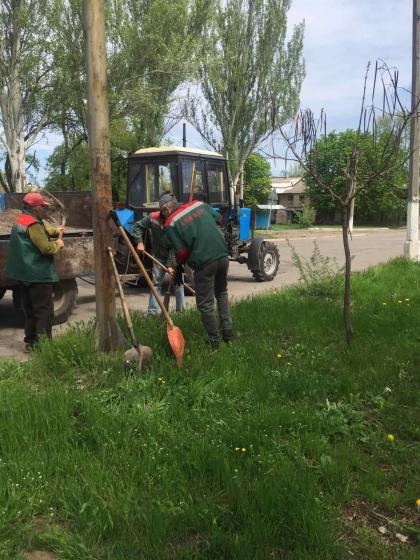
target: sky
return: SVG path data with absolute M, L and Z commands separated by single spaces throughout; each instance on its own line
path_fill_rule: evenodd
M 411 91 L 412 8 L 413 4 L 412 0 L 293 0 L 288 17 L 289 27 L 305 20 L 304 54 L 306 74 L 301 93 L 301 108 L 310 108 L 316 116 L 322 108 L 326 111 L 328 130 L 343 130 L 357 127 L 366 66 L 369 61 L 374 65 L 377 59 L 382 59 L 390 66 L 395 66 L 399 71 L 399 85 Z M 35 149 L 43 168 L 39 176 L 41 180 L 45 173 L 45 159 L 60 142 L 58 135 L 48 135 L 37 143 Z M 208 147 L 191 125 L 187 125 L 187 145 L 200 148 Z M 180 123 L 168 135 L 177 144 L 182 145 L 182 124 Z M 280 174 L 285 167 L 282 161 L 277 160 L 272 166 L 273 174 Z

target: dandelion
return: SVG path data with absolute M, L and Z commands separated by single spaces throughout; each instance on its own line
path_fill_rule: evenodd
M 387 434 L 387 436 L 386 436 L 388 441 L 393 442 L 394 442 L 395 438 L 396 437 L 392 434 Z
M 385 306 L 388 304 L 386 302 L 382 302 L 382 305 Z
M 405 298 L 405 301 L 408 302 L 410 301 L 410 298 Z
M 289 362 L 288 363 L 287 361 L 287 365 L 290 366 L 293 364 Z
M 161 384 L 165 384 L 166 382 L 163 378 L 159 377 L 158 380 Z
M 235 447 L 235 451 L 238 451 L 236 452 L 240 451 L 241 448 L 239 447 Z
M 242 448 L 241 450 L 242 452 L 246 452 L 246 448 Z
M 277 353 L 277 358 L 281 358 L 282 356 L 282 354 L 281 353 Z
M 402 302 L 402 300 L 398 300 L 398 304 L 401 304 Z
M 420 511 L 420 499 L 419 497 L 416 501 L 416 505 L 418 510 Z

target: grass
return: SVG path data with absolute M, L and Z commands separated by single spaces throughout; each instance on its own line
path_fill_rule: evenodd
M 0 559 L 30 559 L 29 551 L 49 550 L 51 559 L 91 560 L 166 559 L 325 559 L 413 560 L 420 557 L 420 514 L 414 503 L 420 496 L 419 461 L 420 451 L 419 393 L 420 349 L 420 265 L 398 260 L 354 276 L 353 291 L 354 345 L 349 349 L 345 345 L 341 322 L 341 303 L 335 291 L 321 298 L 299 287 L 242 301 L 232 309 L 239 340 L 213 353 L 206 344 L 198 315 L 193 311 L 176 318 L 187 340 L 184 369 L 177 372 L 160 320 L 135 316 L 135 328 L 143 343 L 154 347 L 154 366 L 146 376 L 124 371 L 120 355 L 102 356 L 95 351 L 91 325 L 77 327 L 42 347 L 29 363 L 0 362 Z

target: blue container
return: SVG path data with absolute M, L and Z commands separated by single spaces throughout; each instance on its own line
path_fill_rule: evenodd
M 131 234 L 132 232 L 134 220 L 134 211 L 126 208 L 121 208 L 123 209 L 117 209 L 115 210 L 119 220 L 122 226 Z
M 270 223 L 269 222 L 270 215 L 269 210 L 257 210 L 256 212 L 255 227 L 257 229 L 265 229 L 269 228 Z
M 0 193 L 0 212 L 1 212 L 5 211 L 6 207 L 6 203 L 5 199 L 6 197 L 5 193 Z
M 251 216 L 251 209 L 247 208 L 241 208 L 240 211 L 240 241 L 246 241 L 250 239 Z

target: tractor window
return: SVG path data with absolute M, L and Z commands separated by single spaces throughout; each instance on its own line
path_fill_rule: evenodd
M 133 163 L 129 165 L 128 198 L 128 205 L 134 208 L 149 207 L 157 207 L 159 199 L 161 193 L 167 190 L 174 191 L 177 183 L 176 176 L 176 167 L 174 162 L 154 163 L 145 163 Z
M 207 177 L 209 192 L 209 203 L 218 203 L 225 202 L 225 182 L 224 165 L 219 164 L 215 163 L 207 163 Z
M 182 202 L 188 202 L 192 200 L 200 200 L 208 203 L 208 198 L 205 186 L 204 177 L 204 166 L 202 160 L 182 159 L 182 166 L 183 187 L 182 196 Z

